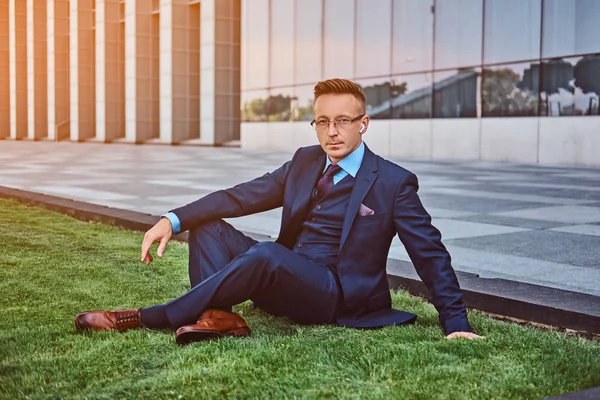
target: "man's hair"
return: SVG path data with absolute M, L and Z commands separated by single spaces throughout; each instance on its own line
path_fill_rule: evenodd
M 361 87 L 354 82 L 346 79 L 334 78 L 318 82 L 314 89 L 314 97 L 313 104 L 321 95 L 330 94 L 352 94 L 361 104 L 364 111 L 366 107 L 366 100 L 365 95 Z

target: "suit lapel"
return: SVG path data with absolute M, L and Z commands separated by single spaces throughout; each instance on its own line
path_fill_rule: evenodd
M 294 200 L 292 205 L 290 217 L 292 220 L 298 216 L 303 217 L 310 201 L 310 197 L 318 179 L 323 171 L 325 163 L 325 155 L 315 158 L 306 169 L 306 173 L 304 173 Z
M 358 212 L 360 205 L 373 184 L 377 177 L 377 161 L 376 156 L 365 146 L 365 152 L 361 166 L 356 176 L 356 180 L 351 195 L 344 220 L 341 237 L 340 245 L 339 249 L 341 250 L 348 236 L 351 227 Z

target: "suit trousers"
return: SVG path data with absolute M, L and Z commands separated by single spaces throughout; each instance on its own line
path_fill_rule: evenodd
M 246 236 L 222 220 L 217 220 L 189 230 L 189 275 L 192 288 L 185 294 L 164 305 L 167 317 L 172 328 L 195 323 L 204 310 L 213 308 L 228 309 L 232 306 L 251 299 L 258 307 L 273 315 L 286 317 L 300 324 L 310 324 L 333 323 L 343 295 L 335 272 L 329 267 L 315 263 L 310 260 L 275 242 L 258 242 Z

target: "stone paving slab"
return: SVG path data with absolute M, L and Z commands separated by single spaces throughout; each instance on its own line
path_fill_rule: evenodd
M 550 229 L 569 225 L 569 224 L 553 221 L 537 220 L 535 219 L 512 217 L 490 214 L 477 214 L 473 215 L 467 215 L 461 218 L 463 220 L 486 223 L 497 225 L 513 226 L 530 229 Z
M 594 236 L 600 237 L 600 225 L 595 225 L 588 224 L 584 225 L 577 225 L 567 226 L 552 228 L 551 231 L 556 231 L 575 234 L 583 235 Z
M 449 245 L 482 250 L 497 253 L 514 255 L 547 261 L 584 267 L 600 270 L 600 260 L 598 256 L 598 248 L 600 244 L 600 239 L 594 236 L 543 230 L 532 230 L 532 231 L 493 235 L 467 239 L 447 240 Z
M 420 183 L 419 193 L 452 256 L 454 269 L 486 277 L 496 277 L 600 296 L 600 237 L 596 234 L 600 221 L 600 168 L 548 166 L 465 161 L 391 160 L 416 173 Z M 45 193 L 106 206 L 156 215 L 190 202 L 212 191 L 229 187 L 271 171 L 290 159 L 293 153 L 262 150 L 252 151 L 235 148 L 180 146 L 18 141 L 0 140 L 0 185 Z M 280 209 L 228 221 L 239 229 L 262 234 L 272 238 L 277 236 L 280 224 Z M 408 262 L 408 257 L 400 241 L 396 239 L 389 255 Z

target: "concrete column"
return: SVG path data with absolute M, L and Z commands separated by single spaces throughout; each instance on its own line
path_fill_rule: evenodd
M 127 141 L 138 143 L 159 137 L 159 110 L 158 106 L 159 78 L 159 46 L 158 35 L 160 14 L 158 10 L 153 10 L 154 2 L 146 0 L 127 0 L 125 4 L 125 99 L 126 120 L 125 127 Z
M 10 64 L 9 45 L 10 41 L 9 36 L 9 0 L 0 0 L 0 89 L 0 139 L 8 137 L 10 133 Z
M 199 101 L 200 84 L 199 77 L 200 68 L 199 64 L 200 40 L 200 3 L 190 4 L 188 0 L 162 0 L 160 12 L 160 142 L 171 143 L 179 143 L 199 138 L 199 114 L 200 110 Z
M 28 98 L 28 138 L 31 140 L 39 140 L 47 137 L 48 133 L 48 120 L 47 107 L 48 103 L 47 88 L 47 18 L 46 11 L 47 2 L 43 1 L 27 0 L 27 76 Z
M 70 141 L 82 141 L 91 139 L 95 137 L 95 59 L 95 32 L 94 28 L 95 20 L 93 14 L 93 0 L 70 0 L 70 102 L 71 106 L 70 125 Z
M 47 53 L 47 63 L 48 71 L 47 75 L 48 87 L 48 138 L 52 140 L 61 140 L 69 138 L 70 124 L 69 118 L 70 114 L 69 59 L 69 0 L 50 0 L 47 6 L 47 26 L 48 30 Z
M 208 144 L 220 144 L 233 140 L 240 140 L 240 34 L 240 19 L 241 5 L 240 0 L 201 0 L 201 49 L 200 53 L 201 65 L 201 142 Z
M 27 3 L 22 0 L 9 0 L 9 31 L 10 75 L 10 137 L 13 139 L 19 139 L 26 138 L 28 133 L 27 126 L 28 122 L 27 117 L 27 109 L 28 105 L 27 100 Z
M 215 19 L 216 9 L 215 0 L 203 0 L 201 3 L 201 17 L 200 26 L 201 36 L 200 57 L 201 62 L 200 81 L 201 94 L 200 97 L 200 141 L 204 144 L 216 144 L 215 135 L 215 75 Z
M 96 0 L 96 19 L 95 24 L 96 30 L 96 138 L 100 141 L 109 141 L 125 137 L 124 58 L 124 26 L 121 21 L 122 19 L 119 0 Z

